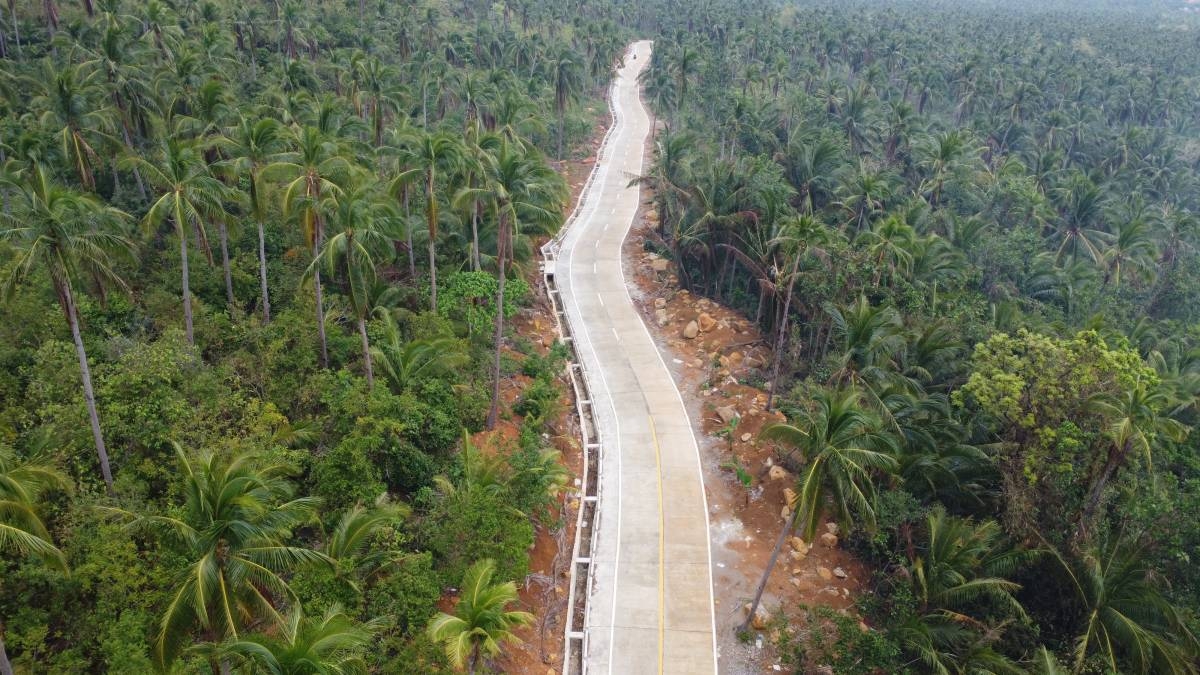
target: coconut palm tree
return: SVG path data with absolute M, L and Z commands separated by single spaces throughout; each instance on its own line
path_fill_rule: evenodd
M 294 486 L 287 478 L 293 469 L 282 465 L 261 465 L 253 454 L 241 454 L 229 459 L 208 452 L 193 460 L 175 443 L 185 503 L 170 515 L 144 516 L 113 510 L 131 520 L 131 527 L 150 528 L 178 546 L 189 563 L 178 574 L 176 588 L 160 622 L 152 647 L 155 664 L 168 670 L 197 630 L 208 643 L 238 638 L 247 628 L 264 619 L 276 625 L 287 625 L 276 608 L 281 601 L 299 602 L 283 576 L 288 571 L 307 564 L 333 564 L 328 555 L 288 544 L 294 528 L 311 520 L 321 501 L 312 497 L 293 498 Z M 211 662 L 214 675 L 222 671 L 215 657 Z
M 187 240 L 192 232 L 210 263 L 212 259 L 205 226 L 206 219 L 223 217 L 223 202 L 228 196 L 229 190 L 210 173 L 198 146 L 194 143 L 170 137 L 160 145 L 155 163 L 138 157 L 129 157 L 127 163 L 140 169 L 154 188 L 161 192 L 143 218 L 143 227 L 149 230 L 167 220 L 171 222 L 179 239 L 183 304 L 186 337 L 189 344 L 194 344 L 193 315 L 191 298 Z
M 324 267 L 331 277 L 344 281 L 347 299 L 354 314 L 362 345 L 365 373 L 369 388 L 374 386 L 374 374 L 366 322 L 372 311 L 371 292 L 376 279 L 377 260 L 388 254 L 393 239 L 390 226 L 394 219 L 382 200 L 377 183 L 363 181 L 360 185 L 347 188 L 328 198 L 323 210 L 329 213 L 335 231 L 324 244 L 303 277 L 307 279 L 316 274 L 318 266 Z
M 1191 674 L 1197 673 L 1195 658 L 1200 652 L 1200 641 L 1191 631 L 1183 615 L 1164 596 L 1146 559 L 1146 545 L 1128 537 L 1115 536 L 1105 543 L 1087 548 L 1069 558 L 1051 549 L 1051 555 L 1065 576 L 1075 604 L 1077 635 L 1075 639 L 1073 673 L 1082 673 L 1090 658 L 1094 657 L 1112 672 Z
M 226 130 L 218 142 L 223 151 L 231 158 L 223 164 L 237 175 L 246 178 L 248 186 L 247 197 L 249 212 L 257 227 L 261 306 L 264 322 L 270 323 L 270 313 L 265 236 L 265 222 L 268 216 L 269 204 L 261 174 L 268 161 L 280 148 L 283 139 L 279 123 L 267 117 L 254 122 L 242 115 L 234 126 Z
M 36 556 L 49 566 L 64 572 L 68 571 L 66 559 L 61 550 L 55 546 L 37 510 L 37 503 L 43 492 L 53 489 L 69 489 L 71 483 L 57 468 L 36 458 L 19 459 L 9 447 L 0 444 L 0 554 L 14 553 L 21 556 Z M 13 675 L 13 670 L 5 649 L 3 621 L 0 621 L 0 675 Z
M 557 147 L 556 158 L 561 161 L 563 157 L 563 149 L 565 129 L 565 113 L 568 106 L 578 95 L 583 86 L 583 67 L 578 57 L 571 48 L 564 48 L 549 65 L 550 71 L 549 78 L 553 86 L 555 111 L 558 118 L 557 133 Z
M 349 675 L 370 672 L 365 657 L 375 635 L 387 625 L 384 619 L 373 619 L 361 624 L 342 611 L 341 607 L 332 604 L 319 619 L 306 616 L 302 605 L 297 604 L 283 617 L 283 621 L 272 631 L 232 640 L 214 646 L 202 645 L 195 648 L 197 652 L 219 659 L 238 660 L 250 666 L 253 673 L 263 671 L 276 675 Z
M 291 140 L 292 150 L 277 155 L 275 161 L 264 167 L 262 175 L 268 179 L 280 178 L 286 181 L 282 201 L 285 218 L 298 211 L 305 240 L 315 261 L 324 245 L 326 213 L 323 209 L 326 196 L 336 196 L 342 192 L 342 185 L 354 171 L 352 166 L 341 153 L 341 147 L 327 134 L 312 125 L 292 129 Z M 321 279 L 319 266 L 312 270 L 321 366 L 328 368 L 328 353 Z
M 816 409 L 807 414 L 803 428 L 785 423 L 770 424 L 759 435 L 764 439 L 781 441 L 791 447 L 788 456 L 800 451 L 807 465 L 796 487 L 798 496 L 784 524 L 760 581 L 746 619 L 739 630 L 746 631 L 754 615 L 784 542 L 799 524 L 804 539 L 811 541 L 830 501 L 844 531 L 848 531 L 855 515 L 864 522 L 865 529 L 874 529 L 875 474 L 893 472 L 899 467 L 890 453 L 896 449 L 895 439 L 882 431 L 879 419 L 864 406 L 861 393 L 851 387 L 839 390 L 819 392 L 814 398 Z
M 405 341 L 397 324 L 390 314 L 383 314 L 383 338 L 372 345 L 372 357 L 395 394 L 401 394 L 420 379 L 444 374 L 466 365 L 471 360 L 462 341 L 452 336 L 445 336 L 428 339 Z
M 426 222 L 428 231 L 428 253 L 431 288 L 431 309 L 437 313 L 437 281 L 436 254 L 439 220 L 439 201 L 437 191 L 439 173 L 451 174 L 463 160 L 464 150 L 460 141 L 449 133 L 424 131 L 415 134 L 409 144 L 401 149 L 400 160 L 403 166 L 412 167 L 399 173 L 396 180 L 407 181 L 416 176 L 423 178 L 425 197 Z
M 566 196 L 565 185 L 562 180 L 535 151 L 501 140 L 495 152 L 483 156 L 482 188 L 464 188 L 456 197 L 456 202 L 484 199 L 491 203 L 498 227 L 496 264 L 498 282 L 495 309 L 495 320 L 492 400 L 487 419 L 487 429 L 493 429 L 498 419 L 501 381 L 500 362 L 504 323 L 505 283 L 514 234 L 525 225 L 541 225 L 549 230 L 561 224 L 562 207 Z
M 36 123 L 58 137 L 61 151 L 86 191 L 95 191 L 95 168 L 103 150 L 102 145 L 118 146 L 111 134 L 114 128 L 111 112 L 106 103 L 101 71 L 78 64 L 57 69 L 51 60 L 47 59 L 40 77 L 24 80 L 26 91 L 38 92 L 30 102 L 32 110 L 41 111 Z
M 513 629 L 534 622 L 534 616 L 527 612 L 507 609 L 518 598 L 514 582 L 493 583 L 496 562 L 485 558 L 471 566 L 464 575 L 460 597 L 453 614 L 441 612 L 432 619 L 427 629 L 428 636 L 435 642 L 443 644 L 447 656 L 455 667 L 474 674 L 487 658 L 500 654 L 502 642 L 519 643 L 520 639 L 513 633 Z
M 17 256 L 2 287 L 5 298 L 10 298 L 18 286 L 40 269 L 47 274 L 71 331 L 80 368 L 84 397 L 102 477 L 108 490 L 112 491 L 113 479 L 96 403 L 86 349 L 81 334 L 79 310 L 75 294 L 76 281 L 82 274 L 101 288 L 107 285 L 125 288 L 125 283 L 113 268 L 115 254 L 134 254 L 134 243 L 121 234 L 128 215 L 103 204 L 94 198 L 56 184 L 52 181 L 44 168 L 36 164 L 24 172 L 23 179 L 18 182 L 0 181 L 0 187 L 5 185 L 16 190 L 11 213 L 0 213 L 0 238 L 14 247 Z

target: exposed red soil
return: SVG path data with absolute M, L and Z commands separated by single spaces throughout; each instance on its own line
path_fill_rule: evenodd
M 768 644 L 742 643 L 734 633 L 746 616 L 745 605 L 751 600 L 786 517 L 784 489 L 794 487 L 795 477 L 774 466 L 786 451 L 775 443 L 757 439 L 764 425 L 785 420 L 779 412 L 765 413 L 766 391 L 747 382 L 765 383 L 772 354 L 753 322 L 737 312 L 681 289 L 671 264 L 646 251 L 647 230 L 656 226 L 656 215 L 645 203 L 624 246 L 625 271 L 633 299 L 666 359 L 697 430 L 709 508 L 720 671 L 724 673 L 773 672 L 778 660 Z M 799 605 L 825 606 L 854 615 L 854 604 L 870 575 L 869 569 L 839 545 L 829 547 L 820 542 L 821 528 L 806 555 L 794 554 L 786 544 L 767 586 L 762 603 L 768 612 L 794 614 Z M 682 334 L 691 320 L 708 327 L 690 340 Z M 739 419 L 732 431 L 717 411 L 735 412 Z M 739 480 L 733 465 L 739 465 L 752 479 L 748 490 Z

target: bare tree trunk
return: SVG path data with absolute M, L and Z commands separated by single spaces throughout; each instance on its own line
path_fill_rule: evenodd
M 770 558 L 758 585 L 748 615 L 738 629 L 739 633 L 745 632 L 750 626 L 754 616 L 758 609 L 763 594 L 783 545 L 794 526 L 798 508 L 793 508 L 790 513 L 777 539 Z
M 500 395 L 501 369 L 501 348 L 503 335 L 505 287 L 506 280 L 505 263 L 507 244 L 507 216 L 503 215 L 500 218 L 497 246 L 497 261 L 498 285 L 495 320 L 492 400 L 487 418 L 486 428 L 490 430 L 494 429 L 498 418 Z
M 258 251 L 262 308 L 264 323 L 270 323 L 270 307 L 268 287 L 267 265 L 265 249 L 265 234 L 263 221 L 259 220 L 257 223 L 258 245 Z
M 67 317 L 79 362 L 85 402 L 88 411 L 90 424 L 102 475 L 107 490 L 111 494 L 113 490 L 113 481 L 109 459 L 102 433 L 95 399 L 91 375 L 86 352 L 79 327 L 78 317 L 71 288 L 64 285 L 61 296 L 65 300 Z
M 318 333 L 320 345 L 320 356 L 322 368 L 328 368 L 328 355 L 323 304 L 323 295 L 319 269 L 314 268 L 314 288 L 316 307 L 316 316 Z
M 18 19 L 15 10 L 15 2 L 9 0 L 9 6 L 13 24 L 16 47 L 18 57 L 23 57 Z
M 190 286 L 186 233 L 182 231 L 182 225 L 180 225 L 180 246 L 182 281 L 182 291 L 185 326 L 185 333 L 189 345 L 194 345 L 193 317 L 192 312 Z
M 436 255 L 436 245 L 432 238 L 428 244 L 428 251 L 429 269 L 431 288 L 431 296 L 430 303 L 432 311 L 436 314 L 438 312 L 437 295 Z
M 364 359 L 365 373 L 367 380 L 369 389 L 373 388 L 374 380 L 372 359 L 370 353 L 369 339 L 367 334 L 365 318 L 358 318 L 358 328 L 360 335 Z
M 220 245 L 224 280 L 228 303 L 231 308 L 235 305 L 235 299 L 232 286 L 230 260 L 228 250 L 228 238 L 227 227 L 223 220 L 218 222 L 219 241 Z
M 472 206 L 472 220 L 471 218 L 473 247 L 472 252 L 472 261 L 473 271 L 479 272 L 482 268 L 478 225 L 479 215 L 478 203 Z
M 1081 543 L 1087 538 L 1088 532 L 1093 521 L 1103 495 L 1103 491 L 1130 449 L 1128 443 L 1108 457 L 1101 473 L 1089 492 L 1079 519 L 1074 537 L 1077 543 Z
M 413 242 L 413 228 L 410 219 L 410 204 L 409 189 L 406 185 L 403 190 L 403 204 L 406 227 L 406 240 L 410 279 L 416 279 L 415 258 L 415 252 Z
M 766 406 L 766 411 L 771 411 L 778 384 L 780 366 L 783 348 L 788 326 L 788 317 L 801 251 L 797 250 L 795 256 L 786 294 L 783 313 L 778 330 L 773 358 L 772 375 Z

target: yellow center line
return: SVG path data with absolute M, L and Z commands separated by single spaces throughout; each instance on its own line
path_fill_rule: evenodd
M 654 447 L 657 471 L 657 492 L 659 519 L 659 558 L 658 591 L 658 637 L 657 672 L 661 675 L 664 671 L 664 644 L 665 622 L 664 596 L 665 588 L 665 516 L 663 508 L 662 468 L 661 459 L 661 452 L 657 437 L 656 430 L 652 417 L 648 415 L 648 419 Z

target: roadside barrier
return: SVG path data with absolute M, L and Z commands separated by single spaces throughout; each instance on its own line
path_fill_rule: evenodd
M 604 161 L 611 140 L 620 122 L 613 99 L 615 92 L 615 80 L 608 92 L 610 123 L 598 149 L 595 162 L 584 184 L 573 209 L 556 235 L 541 247 L 541 263 L 542 279 L 554 313 L 559 339 L 569 347 L 570 357 L 566 370 L 573 390 L 583 452 L 583 470 L 578 491 L 579 503 L 569 576 L 569 587 L 564 634 L 563 675 L 581 675 L 586 672 L 586 658 L 589 642 L 587 629 L 593 580 L 592 553 L 595 549 L 599 501 L 602 497 L 601 475 L 605 445 L 595 416 L 588 373 L 584 370 L 573 340 L 569 322 L 555 278 L 555 264 L 558 252 L 566 235 L 579 216 L 591 190 L 599 168 Z

